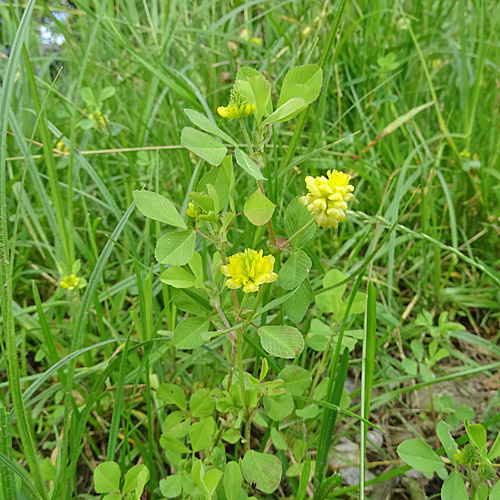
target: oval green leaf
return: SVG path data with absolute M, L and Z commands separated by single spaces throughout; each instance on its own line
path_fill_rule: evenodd
M 258 331 L 262 346 L 266 352 L 274 356 L 282 358 L 292 359 L 301 353 L 304 347 L 304 340 L 300 331 L 293 327 L 289 326 L 262 326 Z
M 258 188 L 246 201 L 244 205 L 244 214 L 253 225 L 260 226 L 265 225 L 271 218 L 274 212 L 276 205 L 271 202 Z
M 426 474 L 431 474 L 442 468 L 444 464 L 442 460 L 424 440 L 418 438 L 406 440 L 397 447 L 397 452 L 401 459 L 414 468 Z
M 176 348 L 181 349 L 194 349 L 200 347 L 204 342 L 201 333 L 207 331 L 209 326 L 208 320 L 201 318 L 187 318 L 179 323 L 175 329 L 173 338 L 173 342 Z
M 120 481 L 121 473 L 119 465 L 116 462 L 108 461 L 98 465 L 94 471 L 94 486 L 96 493 L 112 493 L 118 491 L 120 487 Z
M 133 193 L 134 200 L 140 213 L 146 217 L 183 229 L 187 227 L 184 221 L 177 210 L 174 206 L 171 201 L 161 195 L 154 192 L 143 190 L 140 191 L 136 190 Z
M 246 452 L 242 462 L 242 471 L 244 479 L 250 484 L 255 483 L 256 487 L 263 492 L 269 494 L 275 491 L 278 487 L 281 481 L 282 469 L 281 463 L 278 457 L 272 455 L 260 453 L 252 450 Z
M 180 266 L 187 264 L 192 258 L 194 254 L 196 235 L 195 231 L 191 230 L 184 230 L 186 231 L 169 232 L 162 236 L 157 242 L 155 253 L 155 257 L 159 263 Z
M 181 137 L 181 144 L 193 153 L 205 160 L 213 166 L 219 166 L 227 153 L 227 148 L 218 140 L 209 135 L 191 127 L 185 127 L 182 132 Z
M 257 180 L 263 180 L 265 179 L 262 174 L 257 164 L 245 153 L 240 149 L 236 147 L 235 154 L 236 160 L 239 166 L 246 172 L 251 176 Z

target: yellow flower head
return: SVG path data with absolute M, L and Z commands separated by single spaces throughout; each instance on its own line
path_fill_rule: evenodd
M 222 117 L 231 120 L 243 118 L 255 112 L 256 106 L 247 102 L 238 106 L 235 104 L 230 104 L 227 106 L 219 106 L 217 109 L 218 114 Z
M 237 289 L 243 286 L 243 292 L 248 293 L 257 292 L 262 284 L 274 282 L 278 276 L 273 270 L 275 258 L 271 255 L 263 256 L 263 249 L 258 252 L 252 249 L 245 249 L 244 253 L 238 253 L 230 257 L 228 265 L 221 266 L 221 273 L 229 278 L 226 282 L 226 286 L 231 289 Z
M 196 218 L 197 217 L 201 214 L 201 211 L 199 207 L 192 202 L 189 202 L 188 207 L 186 211 L 186 214 L 190 217 Z
M 313 177 L 308 175 L 305 179 L 306 185 L 309 193 L 299 199 L 300 203 L 306 206 L 320 227 L 325 228 L 332 226 L 337 228 L 339 220 L 342 222 L 346 220 L 345 211 L 347 207 L 347 202 L 354 198 L 353 192 L 355 188 L 349 184 L 350 176 L 340 171 L 335 170 L 327 172 L 327 177 L 323 176 Z
M 76 274 L 72 274 L 63 277 L 60 282 L 60 286 L 63 288 L 71 291 L 78 287 L 81 283 L 82 279 L 76 276 Z
M 222 117 L 230 120 L 239 119 L 246 117 L 255 112 L 256 106 L 252 104 L 245 100 L 240 91 L 236 83 L 231 90 L 231 95 L 229 104 L 226 106 L 219 106 L 217 109 L 218 114 Z
M 69 152 L 69 148 L 61 141 L 58 141 L 56 145 L 56 149 L 61 152 L 63 153 L 67 153 Z
M 455 454 L 453 456 L 460 464 L 465 465 L 477 465 L 479 458 L 476 448 L 472 443 L 468 443 L 462 450 L 457 449 Z

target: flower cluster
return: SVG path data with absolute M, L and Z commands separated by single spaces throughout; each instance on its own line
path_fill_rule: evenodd
M 468 443 L 462 450 L 458 449 L 454 455 L 454 457 L 460 464 L 465 465 L 477 465 L 479 458 L 476 448 L 472 443 Z
M 327 172 L 327 177 L 323 176 L 313 177 L 308 175 L 305 179 L 306 185 L 309 193 L 299 199 L 300 203 L 306 206 L 320 227 L 325 228 L 332 226 L 338 228 L 338 221 L 342 222 L 346 220 L 346 216 L 345 211 L 347 207 L 347 202 L 354 198 L 353 192 L 355 188 L 349 184 L 350 176 L 340 171 L 335 170 Z
M 76 274 L 72 274 L 70 275 L 64 276 L 59 283 L 61 287 L 70 291 L 75 289 L 77 288 L 81 288 L 83 283 L 83 279 L 81 278 L 76 276 Z
M 243 118 L 255 112 L 256 106 L 251 104 L 249 102 L 239 105 L 234 104 L 230 104 L 227 106 L 219 106 L 217 109 L 218 114 L 222 117 L 231 120 Z
M 217 109 L 218 114 L 222 117 L 230 120 L 239 119 L 246 117 L 255 112 L 256 106 L 245 100 L 241 94 L 239 89 L 237 85 L 234 85 L 232 90 L 229 104 L 226 106 L 219 106 Z
M 248 293 L 257 292 L 262 284 L 274 282 L 278 276 L 273 270 L 275 258 L 271 255 L 263 256 L 263 250 L 258 251 L 251 249 L 245 249 L 244 253 L 238 253 L 230 257 L 228 264 L 221 267 L 221 271 L 225 276 L 229 278 L 226 282 L 226 286 L 231 289 L 237 289 L 243 286 L 243 292 Z
M 105 128 L 109 120 L 107 115 L 102 115 L 102 111 L 97 111 L 96 115 L 92 114 L 94 113 L 89 113 L 89 119 L 94 119 L 96 122 L 94 126 L 94 128 L 98 129 L 99 128 Z

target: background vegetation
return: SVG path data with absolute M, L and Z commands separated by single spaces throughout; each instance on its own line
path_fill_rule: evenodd
M 118 461 L 123 473 L 139 462 L 147 465 L 152 475 L 147 487 L 152 498 L 161 498 L 158 482 L 172 472 L 159 441 L 169 406 L 155 396 L 159 383 L 176 383 L 188 395 L 203 387 L 216 388 L 227 371 L 222 341 L 191 351 L 176 350 L 167 335 L 186 314 L 184 299 L 159 281 L 160 267 L 154 260 L 154 246 L 163 229 L 132 208 L 132 191 L 144 187 L 170 197 L 184 216 L 190 191 L 207 168 L 180 146 L 181 129 L 189 123 L 182 109 L 189 107 L 214 117 L 217 106 L 226 104 L 238 67 L 250 66 L 264 73 L 277 90 L 287 70 L 300 64 L 324 63 L 322 96 L 295 120 L 274 127 L 267 171 L 267 195 L 277 205 L 274 222 L 279 234 L 285 233 L 283 214 L 292 200 L 305 192 L 304 177 L 335 168 L 350 172 L 356 189 L 348 220 L 336 230 L 318 231 L 309 249 L 318 291 L 324 273 L 335 268 L 349 276 L 356 272 L 399 217 L 398 225 L 371 260 L 360 289 L 370 280 L 376 287 L 377 331 L 371 420 L 385 430 L 384 438 L 361 458 L 375 475 L 371 498 L 413 498 L 438 492 L 442 480 L 403 482 L 396 446 L 406 438 L 423 437 L 436 449 L 435 426 L 440 419 L 450 419 L 456 437 L 464 436 L 464 417 L 486 425 L 494 438 L 499 427 L 499 319 L 500 177 L 499 48 L 500 12 L 495 1 L 338 1 L 292 0 L 261 2 L 91 0 L 73 4 L 37 1 L 30 22 L 17 29 L 24 7 L 0 4 L 3 93 L 0 117 L 6 140 L 2 154 L 2 342 L 1 373 L 2 467 L 39 490 L 40 483 L 55 479 L 55 499 L 64 493 L 91 499 L 94 468 L 106 459 Z M 294 415 L 279 425 L 286 448 L 278 450 L 265 428 L 256 427 L 252 449 L 276 451 L 285 471 L 317 449 L 324 409 L 313 420 Z M 360 423 L 344 415 L 335 428 L 331 460 L 357 439 Z M 267 234 L 239 220 L 235 224 L 235 248 L 266 248 Z M 329 360 L 309 345 L 295 362 L 322 380 L 326 377 Z M 361 342 L 353 342 L 349 368 L 351 410 L 358 411 Z M 244 355 L 247 369 L 257 375 L 262 354 L 250 337 Z M 62 277 L 74 272 L 89 282 L 87 287 L 70 293 L 58 286 Z M 235 203 L 240 207 L 256 187 L 250 178 L 238 175 Z M 296 467 L 272 498 L 297 496 Z M 331 496 L 357 496 L 357 486 L 345 479 Z M 315 304 L 298 328 L 306 335 L 318 313 Z M 12 403 L 22 397 L 26 411 L 24 416 L 12 414 Z M 25 50 L 16 53 L 15 32 L 25 36 Z M 233 134 L 238 127 L 215 116 L 217 124 Z M 270 362 L 271 379 L 289 362 Z M 351 317 L 349 329 L 362 329 L 363 315 Z M 9 341 L 20 359 L 7 362 Z M 432 339 L 444 353 L 429 350 Z M 332 461 L 333 473 L 345 466 Z M 206 262 L 209 250 L 199 247 Z

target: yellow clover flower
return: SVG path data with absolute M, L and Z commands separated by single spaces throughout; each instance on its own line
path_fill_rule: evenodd
M 327 177 L 323 176 L 313 177 L 308 175 L 305 179 L 306 185 L 309 193 L 299 199 L 300 203 L 306 206 L 316 220 L 317 224 L 321 227 L 326 229 L 331 226 L 337 228 L 339 220 L 342 222 L 346 220 L 345 211 L 347 207 L 347 202 L 354 198 L 353 192 L 355 188 L 349 184 L 350 176 L 340 171 L 335 170 L 327 172 Z
M 246 101 L 241 93 L 237 83 L 233 87 L 231 91 L 230 100 L 228 106 L 219 106 L 217 109 L 218 114 L 222 117 L 231 120 L 244 118 L 244 117 L 248 116 L 256 111 L 256 106 Z
M 243 286 L 243 292 L 248 293 L 257 292 L 262 284 L 274 282 L 278 276 L 273 270 L 275 258 L 271 255 L 263 256 L 263 250 L 258 251 L 251 249 L 245 249 L 243 253 L 238 253 L 230 257 L 228 264 L 221 266 L 221 270 L 222 274 L 229 278 L 226 282 L 226 286 L 231 289 L 237 289 Z
M 76 289 L 74 288 L 78 288 L 82 281 L 82 278 L 77 277 L 76 274 L 72 274 L 63 277 L 60 282 L 61 287 L 70 291 Z
M 255 112 L 256 106 L 247 102 L 240 105 L 232 104 L 227 105 L 229 106 L 219 106 L 217 109 L 218 114 L 222 117 L 231 120 L 243 118 Z
M 67 154 L 69 153 L 69 149 L 62 141 L 58 141 L 56 145 L 56 149 L 60 152 Z

